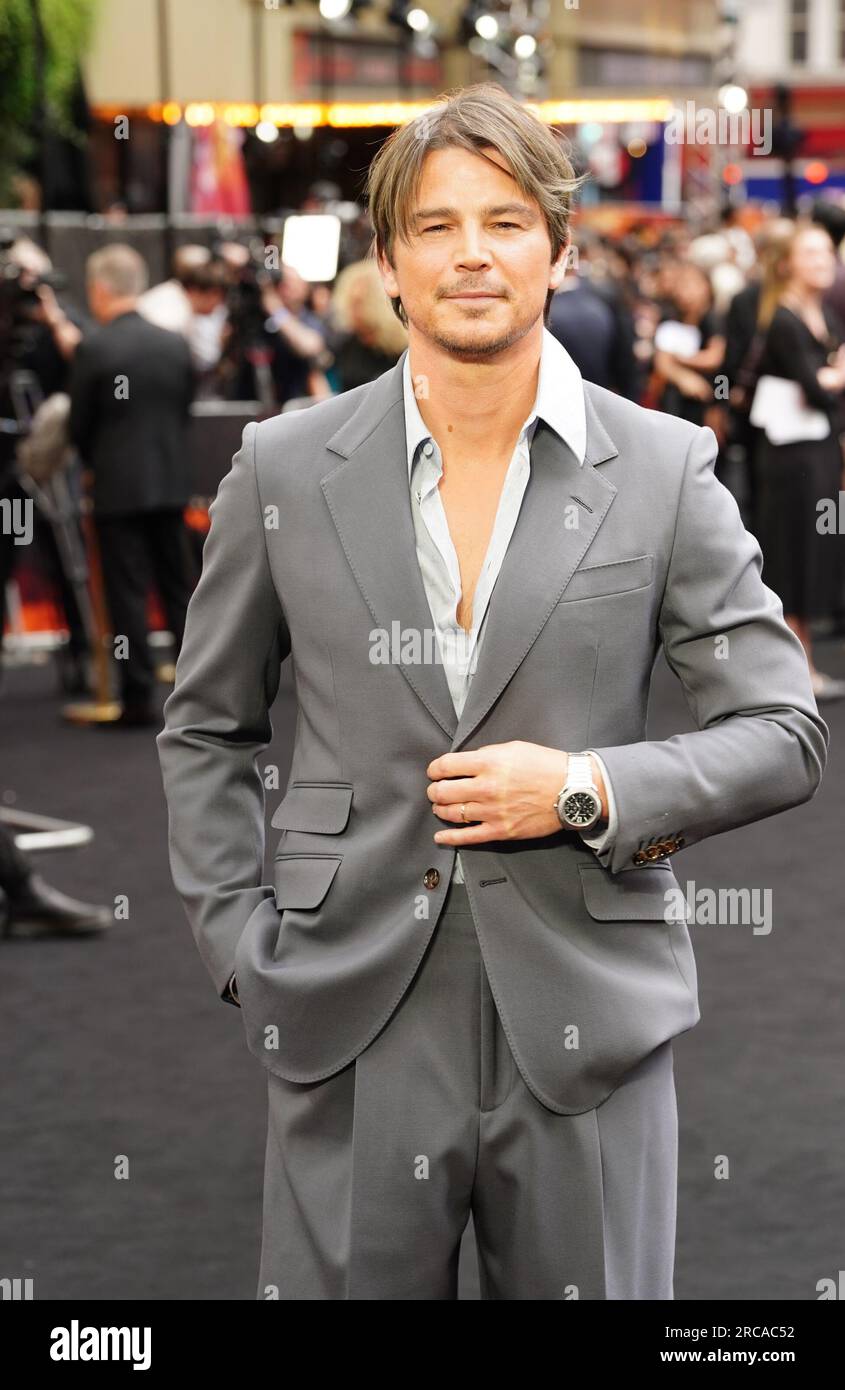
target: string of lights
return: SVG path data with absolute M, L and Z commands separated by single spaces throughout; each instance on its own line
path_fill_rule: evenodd
M 315 0 L 320 16 L 328 25 L 350 27 L 366 11 L 378 14 L 390 25 L 404 32 L 410 42 L 420 44 L 460 45 L 483 58 L 519 91 L 527 94 L 537 91 L 547 71 L 543 50 L 551 41 L 547 28 L 551 0 L 516 0 L 512 3 L 495 3 L 491 0 L 466 0 L 449 26 L 438 21 L 425 7 L 410 0 L 386 0 L 385 5 L 376 6 L 373 0 Z M 292 7 L 294 0 L 263 0 L 266 10 L 278 10 Z

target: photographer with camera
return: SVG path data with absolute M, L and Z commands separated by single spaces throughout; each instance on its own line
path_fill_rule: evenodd
M 306 308 L 308 286 L 299 273 L 284 263 L 279 271 L 266 266 L 262 244 L 249 249 L 234 243 L 222 243 L 215 249 L 230 269 L 229 313 L 220 373 L 220 389 L 225 398 L 235 400 L 258 399 L 268 413 L 281 409 L 288 400 L 309 396 L 320 398 L 333 394 L 322 369 L 331 361 L 320 319 Z
M 55 291 L 63 289 L 63 277 L 56 274 L 46 253 L 31 240 L 0 233 L 0 465 L 0 497 L 15 507 L 32 503 L 20 480 L 16 461 L 19 442 L 28 434 L 31 416 L 42 400 L 66 389 L 70 363 L 78 345 L 90 325 L 85 316 L 72 305 L 60 303 Z M 61 686 L 65 693 L 83 693 L 88 690 L 85 666 L 88 642 L 74 591 L 60 557 L 53 529 L 35 507 L 33 535 L 48 576 L 60 595 L 69 632 L 68 644 L 57 651 Z M 0 527 L 0 649 L 5 621 L 6 589 L 22 550 L 19 540 L 7 527 Z M 78 472 L 68 478 L 71 491 L 79 493 Z

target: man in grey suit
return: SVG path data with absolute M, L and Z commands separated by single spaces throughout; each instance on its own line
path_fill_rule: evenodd
M 761 575 L 761 552 L 714 473 L 713 432 L 641 408 L 585 381 L 545 327 L 551 297 L 566 272 L 572 169 L 554 134 L 499 88 L 485 85 L 460 91 L 388 139 L 369 170 L 370 209 L 383 285 L 409 332 L 409 350 L 376 381 L 298 413 L 251 425 L 218 494 L 159 748 L 169 812 L 172 874 L 218 995 L 241 1004 L 248 1047 L 268 1070 L 269 1111 L 259 1296 L 298 1299 L 455 1299 L 460 1236 L 473 1213 L 484 1299 L 672 1299 L 678 1131 L 670 1040 L 699 1021 L 695 963 L 671 856 L 685 846 L 809 800 L 821 782 L 829 735 L 813 700 L 804 653 Z M 263 882 L 264 788 L 256 762 L 272 735 L 269 713 L 286 656 L 292 655 L 298 712 L 290 782 L 270 822 L 279 832 L 271 886 Z M 661 646 L 699 726 L 661 742 L 645 738 L 651 670 Z

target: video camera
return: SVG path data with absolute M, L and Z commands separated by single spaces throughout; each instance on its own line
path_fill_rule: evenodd
M 270 285 L 278 285 L 282 279 L 281 270 L 266 267 L 264 256 L 264 244 L 257 238 L 252 238 L 245 250 L 246 258 L 241 266 L 231 266 L 231 258 L 226 256 L 226 243 L 215 243 L 212 247 L 212 257 L 228 260 L 230 267 L 230 281 L 227 301 L 229 318 L 232 328 L 232 337 L 242 352 L 266 342 L 265 324 L 268 316 L 262 302 L 263 290 Z
M 19 264 L 11 255 L 11 249 L 17 238 L 7 229 L 0 229 L 0 378 L 9 372 L 17 362 L 26 357 L 34 348 L 40 320 L 41 300 L 37 290 L 45 284 L 56 291 L 66 288 L 66 277 L 58 272 L 51 271 L 45 274 L 39 274 Z

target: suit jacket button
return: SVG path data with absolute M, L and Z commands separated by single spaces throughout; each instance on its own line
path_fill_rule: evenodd
M 646 855 L 642 851 L 638 851 L 632 856 L 634 864 L 641 865 L 647 862 Z
M 652 844 L 645 849 L 645 858 L 650 861 L 658 858 L 660 854 L 660 849 L 659 844 Z
M 432 868 L 427 869 L 423 877 L 424 886 L 428 889 L 433 889 L 437 887 L 440 881 L 440 871 L 436 868 Z

